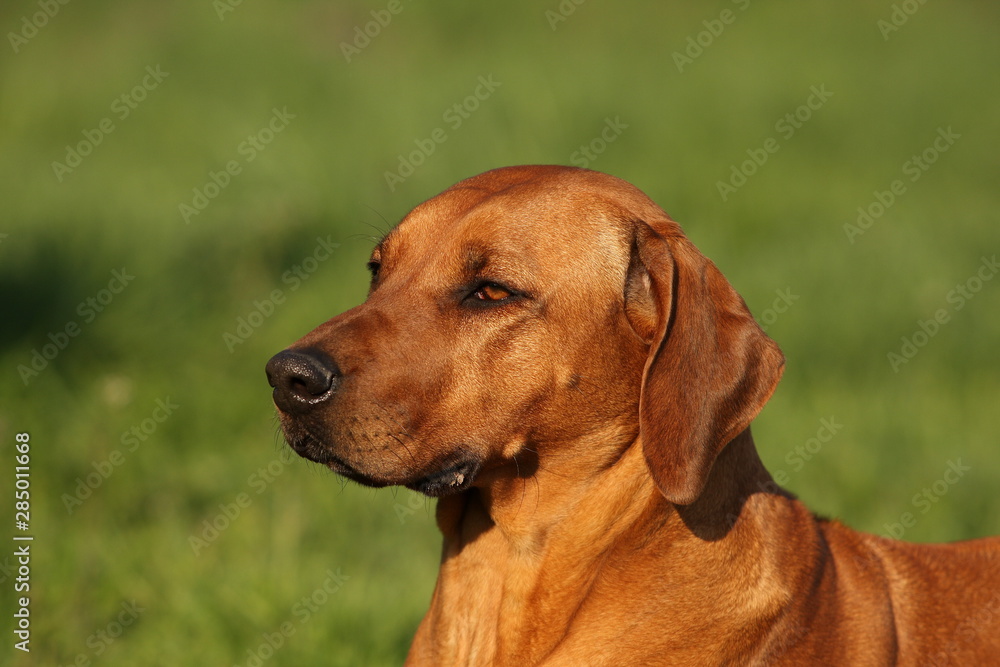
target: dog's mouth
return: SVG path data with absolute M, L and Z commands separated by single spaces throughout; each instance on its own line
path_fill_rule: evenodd
M 308 434 L 295 438 L 286 435 L 290 447 L 302 457 L 325 466 L 339 475 L 365 486 L 376 488 L 399 485 L 432 497 L 441 497 L 461 492 L 471 487 L 481 467 L 481 462 L 470 454 L 463 452 L 456 457 L 450 457 L 447 461 L 437 464 L 431 472 L 423 471 L 417 475 L 409 477 L 402 476 L 397 480 L 373 475 L 363 472 L 335 454 L 326 446 Z
M 366 486 L 379 488 L 390 484 L 382 481 L 361 472 L 336 455 L 327 446 L 307 432 L 293 432 L 288 429 L 284 429 L 285 438 L 290 448 L 303 458 L 325 466 L 341 476 Z

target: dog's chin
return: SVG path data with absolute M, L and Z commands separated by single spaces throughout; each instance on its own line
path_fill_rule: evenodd
M 339 475 L 362 485 L 375 488 L 398 485 L 432 497 L 441 497 L 459 493 L 471 487 L 481 466 L 478 460 L 470 456 L 460 458 L 457 462 L 453 459 L 434 468 L 429 472 L 422 472 L 415 476 L 394 479 L 365 472 L 341 459 L 328 448 L 309 438 L 301 440 L 288 439 L 289 444 L 294 451 L 302 457 L 325 466 Z
M 375 488 L 381 488 L 393 485 L 393 482 L 380 479 L 362 472 L 348 464 L 334 455 L 330 454 L 321 461 L 317 461 L 339 475 L 350 480 L 365 486 Z
M 471 487 L 481 466 L 478 460 L 469 458 L 405 484 L 407 488 L 432 497 L 442 497 L 460 493 Z
M 399 485 L 431 497 L 442 497 L 459 493 L 466 490 L 472 486 L 480 466 L 477 461 L 469 460 L 413 478 L 396 480 L 373 476 L 360 471 L 331 454 L 322 463 L 341 476 L 368 487 L 378 488 Z

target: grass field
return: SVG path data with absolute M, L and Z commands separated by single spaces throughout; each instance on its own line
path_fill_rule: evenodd
M 578 164 L 626 178 L 659 202 L 726 274 L 787 354 L 786 377 L 754 428 L 763 459 L 815 510 L 863 529 L 919 541 L 956 540 L 1000 532 L 1000 353 L 1000 286 L 997 274 L 1000 149 L 998 7 L 985 2 L 612 2 L 371 2 L 40 3 L 17 0 L 0 9 L 6 44 L 0 59 L 0 298 L 4 312 L 0 338 L 0 508 L 14 536 L 14 434 L 31 434 L 31 654 L 14 650 L 15 542 L 0 551 L 4 638 L 0 663 L 18 665 L 399 665 L 432 591 L 439 549 L 431 502 L 404 490 L 363 490 L 288 454 L 279 437 L 263 368 L 268 358 L 323 320 L 363 300 L 368 283 L 364 263 L 375 238 L 414 205 L 462 178 L 496 166 L 524 163 Z

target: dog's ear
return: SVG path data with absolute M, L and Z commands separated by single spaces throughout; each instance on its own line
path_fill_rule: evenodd
M 668 220 L 636 223 L 625 293 L 625 314 L 632 328 L 649 346 L 639 401 L 639 430 L 647 465 L 657 486 L 668 500 L 681 506 L 694 502 L 704 489 L 712 465 L 726 444 L 748 427 L 774 391 L 783 370 L 784 358 L 776 343 L 760 329 L 743 301 L 719 270 L 686 239 L 677 224 Z

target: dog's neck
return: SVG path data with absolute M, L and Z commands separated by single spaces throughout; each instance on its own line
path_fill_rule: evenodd
M 720 539 L 728 532 L 749 496 L 761 493 L 783 494 L 760 460 L 748 427 L 726 446 L 714 464 L 704 489 L 697 501 L 688 506 L 676 506 L 665 500 L 648 472 L 640 441 L 635 440 L 612 456 L 602 455 L 599 449 L 576 445 L 572 450 L 596 452 L 585 459 L 554 456 L 543 457 L 530 477 L 494 476 L 489 484 L 464 494 L 438 501 L 438 524 L 448 545 L 459 550 L 482 530 L 495 528 L 513 548 L 529 552 L 544 550 L 547 542 L 558 537 L 558 527 L 566 517 L 573 517 L 574 534 L 579 535 L 580 517 L 592 517 L 588 523 L 601 535 L 611 535 L 634 524 L 638 519 L 655 517 L 654 527 L 664 525 L 668 519 L 679 519 L 693 535 L 705 540 Z
M 722 551 L 752 560 L 760 540 L 745 538 L 746 531 L 760 527 L 742 525 L 744 536 L 738 549 L 726 545 L 746 503 L 756 494 L 777 488 L 759 459 L 748 429 L 723 449 L 697 502 L 685 507 L 674 506 L 661 495 L 647 469 L 640 442 L 635 441 L 605 466 L 592 467 L 595 462 L 542 457 L 532 477 L 495 479 L 486 486 L 438 501 L 438 523 L 445 537 L 441 569 L 432 604 L 414 642 L 414 652 L 433 650 L 453 664 L 486 663 L 501 657 L 531 661 L 559 644 L 569 631 L 577 611 L 591 595 L 608 595 L 609 568 L 620 574 L 631 556 L 620 549 L 662 550 L 665 577 L 674 576 L 678 582 L 694 582 L 700 592 L 734 590 L 732 571 L 671 572 L 670 552 L 674 547 L 711 556 Z M 560 572 L 560 581 L 550 581 L 549 572 Z
M 724 448 L 713 466 L 703 492 L 693 504 L 686 506 L 675 506 L 678 515 L 692 534 L 704 540 L 714 541 L 725 537 L 743 512 L 743 506 L 751 497 L 776 496 L 783 498 L 792 497 L 776 484 L 760 459 L 748 427 Z

